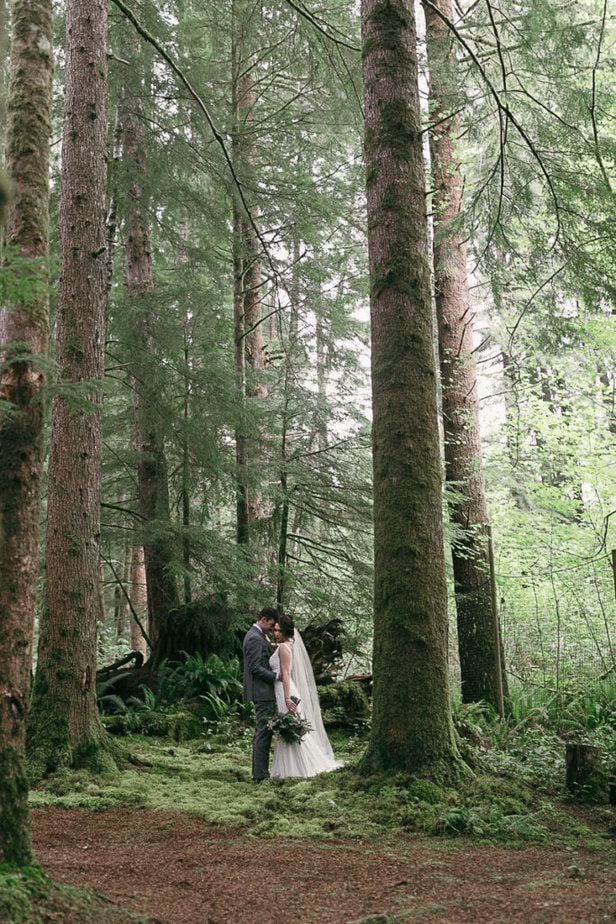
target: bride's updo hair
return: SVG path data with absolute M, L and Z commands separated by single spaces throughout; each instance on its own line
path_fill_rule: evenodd
M 278 617 L 277 622 L 279 626 L 281 631 L 285 636 L 286 638 L 290 639 L 294 637 L 295 628 L 293 618 L 283 614 Z

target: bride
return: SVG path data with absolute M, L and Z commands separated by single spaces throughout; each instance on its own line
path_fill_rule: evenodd
M 276 705 L 279 713 L 283 714 L 294 709 L 293 697 L 300 701 L 297 710 L 312 728 L 298 743 L 288 743 L 277 737 L 271 773 L 272 778 L 309 777 L 341 767 L 343 763 L 335 759 L 332 748 L 323 725 L 316 686 L 310 660 L 302 639 L 291 618 L 285 615 L 280 615 L 274 627 L 274 634 L 278 647 L 270 659 L 270 667 L 281 677 L 275 684 Z

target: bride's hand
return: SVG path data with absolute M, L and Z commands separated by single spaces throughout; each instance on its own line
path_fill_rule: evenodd
M 285 699 L 285 701 L 286 705 L 289 712 L 294 713 L 297 711 L 297 704 L 289 697 Z

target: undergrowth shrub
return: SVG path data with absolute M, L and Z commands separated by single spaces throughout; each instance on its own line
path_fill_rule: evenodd
M 200 653 L 190 654 L 183 651 L 184 661 L 176 661 L 164 660 L 159 669 L 159 694 L 162 702 L 176 702 L 180 700 L 188 700 L 198 696 L 210 696 L 227 703 L 238 701 L 242 694 L 242 683 L 240 665 L 237 657 L 225 662 L 214 653 L 204 660 Z
M 545 839 L 548 834 L 547 828 L 540 819 L 540 813 L 508 814 L 499 806 L 479 805 L 462 805 L 451 807 L 436 821 L 432 834 L 472 836 L 497 840 L 525 840 L 540 841 Z
M 242 703 L 242 686 L 239 661 L 235 658 L 226 662 L 216 655 L 210 655 L 205 661 L 199 653 L 192 655 L 184 652 L 184 661 L 163 660 L 158 673 L 158 696 L 146 685 L 140 686 L 138 695 L 129 696 L 125 701 L 114 689 L 115 677 L 99 683 L 98 700 L 103 723 L 110 733 L 121 735 L 141 734 L 162 737 L 167 736 L 177 742 L 226 731 L 251 718 L 251 705 Z
M 558 693 L 514 685 L 510 691 L 509 714 L 503 722 L 485 703 L 462 704 L 458 702 L 453 705 L 454 724 L 462 740 L 464 757 L 473 765 L 483 766 L 494 772 L 510 776 L 543 790 L 562 790 L 565 780 L 566 743 L 572 741 L 594 745 L 601 749 L 604 769 L 609 776 L 616 772 L 616 684 L 610 681 L 573 688 L 561 689 Z

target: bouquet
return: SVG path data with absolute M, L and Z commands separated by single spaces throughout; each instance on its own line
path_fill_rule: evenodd
M 284 742 L 291 744 L 301 744 L 302 738 L 312 730 L 312 726 L 297 712 L 286 712 L 275 715 L 268 723 L 268 727 L 281 738 Z M 299 706 L 300 700 L 296 697 L 291 697 L 292 701 Z

